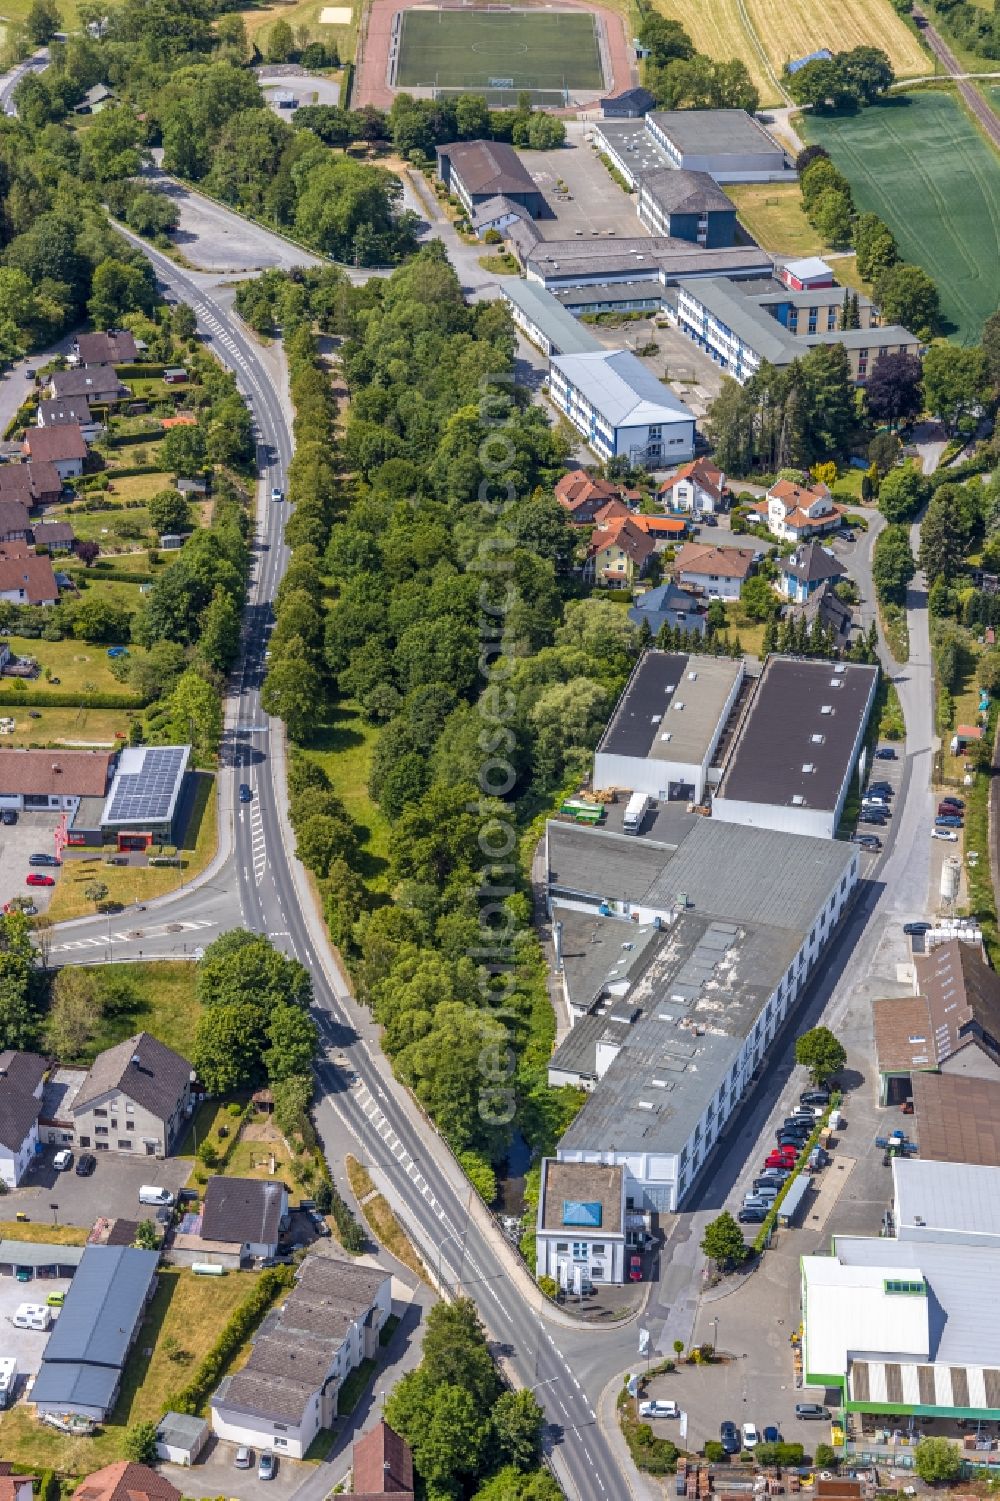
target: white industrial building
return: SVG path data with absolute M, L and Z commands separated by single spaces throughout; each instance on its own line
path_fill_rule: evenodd
M 549 375 L 549 398 L 583 436 L 593 451 L 604 460 L 620 455 L 653 469 L 668 467 L 694 457 L 695 418 L 688 408 L 629 351 L 599 351 L 551 357 Z
M 537 283 L 520 279 L 510 278 L 500 284 L 500 296 L 516 325 L 546 356 L 598 352 L 602 347 L 580 322 L 550 293 Z
M 684 109 L 655 111 L 646 116 L 646 130 L 675 167 L 693 172 L 707 172 L 718 182 L 779 180 L 794 175 L 782 148 L 749 113 L 739 109 Z
M 999 1421 L 1000 1410 L 1000 1309 L 988 1291 L 1000 1278 L 1000 1167 L 896 1159 L 893 1163 L 895 1235 L 878 1238 L 834 1236 L 832 1254 L 801 1258 L 804 1384 L 827 1389 L 849 1411 L 890 1416 Z
M 594 753 L 594 789 L 629 789 L 662 801 L 682 798 L 702 802 L 716 749 L 739 694 L 744 677 L 744 661 L 650 650 L 645 653 L 636 667 Z
M 621 1283 L 625 1280 L 626 1254 L 626 1200 L 624 1168 L 617 1166 L 604 1167 L 545 1158 L 541 1165 L 540 1192 L 536 1223 L 536 1275 L 553 1277 L 563 1289 L 574 1290 L 574 1279 L 597 1283 Z
M 877 667 L 770 655 L 749 710 L 729 754 L 712 805 L 714 820 L 825 838 L 834 837 L 856 767 L 863 778 L 863 743 L 878 683 Z
M 558 1161 L 624 1166 L 627 1194 L 639 1210 L 674 1211 L 690 1188 L 726 1123 L 747 1093 L 775 1037 L 798 1001 L 849 900 L 858 878 L 858 849 L 842 842 L 727 824 L 678 811 L 668 835 L 634 837 L 551 821 L 546 830 L 548 898 L 565 989 L 574 1000 L 574 1025 L 549 1061 L 549 1082 L 583 1086 L 591 1095 L 558 1144 Z

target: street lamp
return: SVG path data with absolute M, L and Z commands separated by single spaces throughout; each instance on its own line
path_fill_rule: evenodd
M 53 1214 L 53 1224 L 58 1228 L 58 1209 L 59 1207 L 57 1203 L 50 1203 L 49 1206 Z
M 717 1350 L 717 1341 L 719 1320 L 717 1316 L 710 1321 L 713 1327 L 713 1337 L 712 1352 L 714 1358 Z

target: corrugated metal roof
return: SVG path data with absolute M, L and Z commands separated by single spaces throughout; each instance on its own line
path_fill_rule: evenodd
M 119 1367 L 123 1363 L 138 1316 L 148 1295 L 159 1259 L 158 1252 L 110 1246 L 87 1246 L 45 1350 L 45 1361 Z
M 613 427 L 628 426 L 643 426 L 660 421 L 675 422 L 680 419 L 695 420 L 691 411 L 630 351 L 599 351 L 559 356 L 550 361 Z
M 928 1239 L 1000 1248 L 1000 1167 L 963 1163 L 895 1158 L 892 1164 L 898 1232 L 899 1239 L 916 1244 Z
M 537 283 L 511 279 L 500 286 L 501 298 L 517 308 L 538 327 L 556 350 L 563 354 L 600 353 L 602 346 L 553 296 Z

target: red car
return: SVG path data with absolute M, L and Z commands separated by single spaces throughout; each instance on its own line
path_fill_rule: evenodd
M 642 1280 L 641 1257 L 637 1255 L 630 1256 L 629 1267 L 629 1280 L 635 1282 Z
M 765 1162 L 765 1169 L 773 1167 L 793 1166 L 797 1158 L 797 1154 L 792 1150 L 787 1151 L 781 1150 L 777 1150 L 769 1154 Z
M 28 886 L 41 887 L 49 887 L 55 885 L 55 879 L 51 876 L 32 871 L 26 876 L 26 883 Z

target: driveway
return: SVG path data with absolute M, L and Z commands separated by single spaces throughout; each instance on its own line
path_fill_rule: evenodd
M 29 896 L 41 913 L 45 911 L 51 898 L 53 887 L 30 887 L 25 883 L 29 871 L 28 856 L 34 852 L 54 853 L 54 835 L 61 815 L 54 812 L 18 812 L 18 822 L 12 825 L 0 824 L 0 908 L 16 896 Z M 38 873 L 60 879 L 60 871 L 55 868 L 40 868 Z
M 186 1182 L 191 1170 L 191 1159 L 135 1157 L 109 1151 L 96 1153 L 98 1166 L 90 1177 L 78 1177 L 73 1169 L 60 1172 L 53 1167 L 54 1148 L 47 1148 L 32 1166 L 25 1186 L 9 1192 L 4 1201 L 6 1216 L 12 1220 L 17 1212 L 25 1212 L 32 1221 L 53 1222 L 90 1227 L 98 1217 L 121 1217 L 137 1221 L 155 1217 L 155 1209 L 139 1204 L 139 1185 L 150 1184 L 165 1187 L 174 1193 Z
M 306 1477 L 314 1472 L 314 1466 L 279 1456 L 276 1476 L 269 1483 L 259 1480 L 257 1474 L 258 1449 L 254 1446 L 252 1469 L 236 1470 L 233 1460 L 237 1446 L 212 1435 L 194 1467 L 184 1467 L 166 1463 L 157 1464 L 156 1469 L 176 1486 L 184 1496 L 202 1498 L 238 1497 L 240 1501 L 284 1501 L 296 1491 Z

